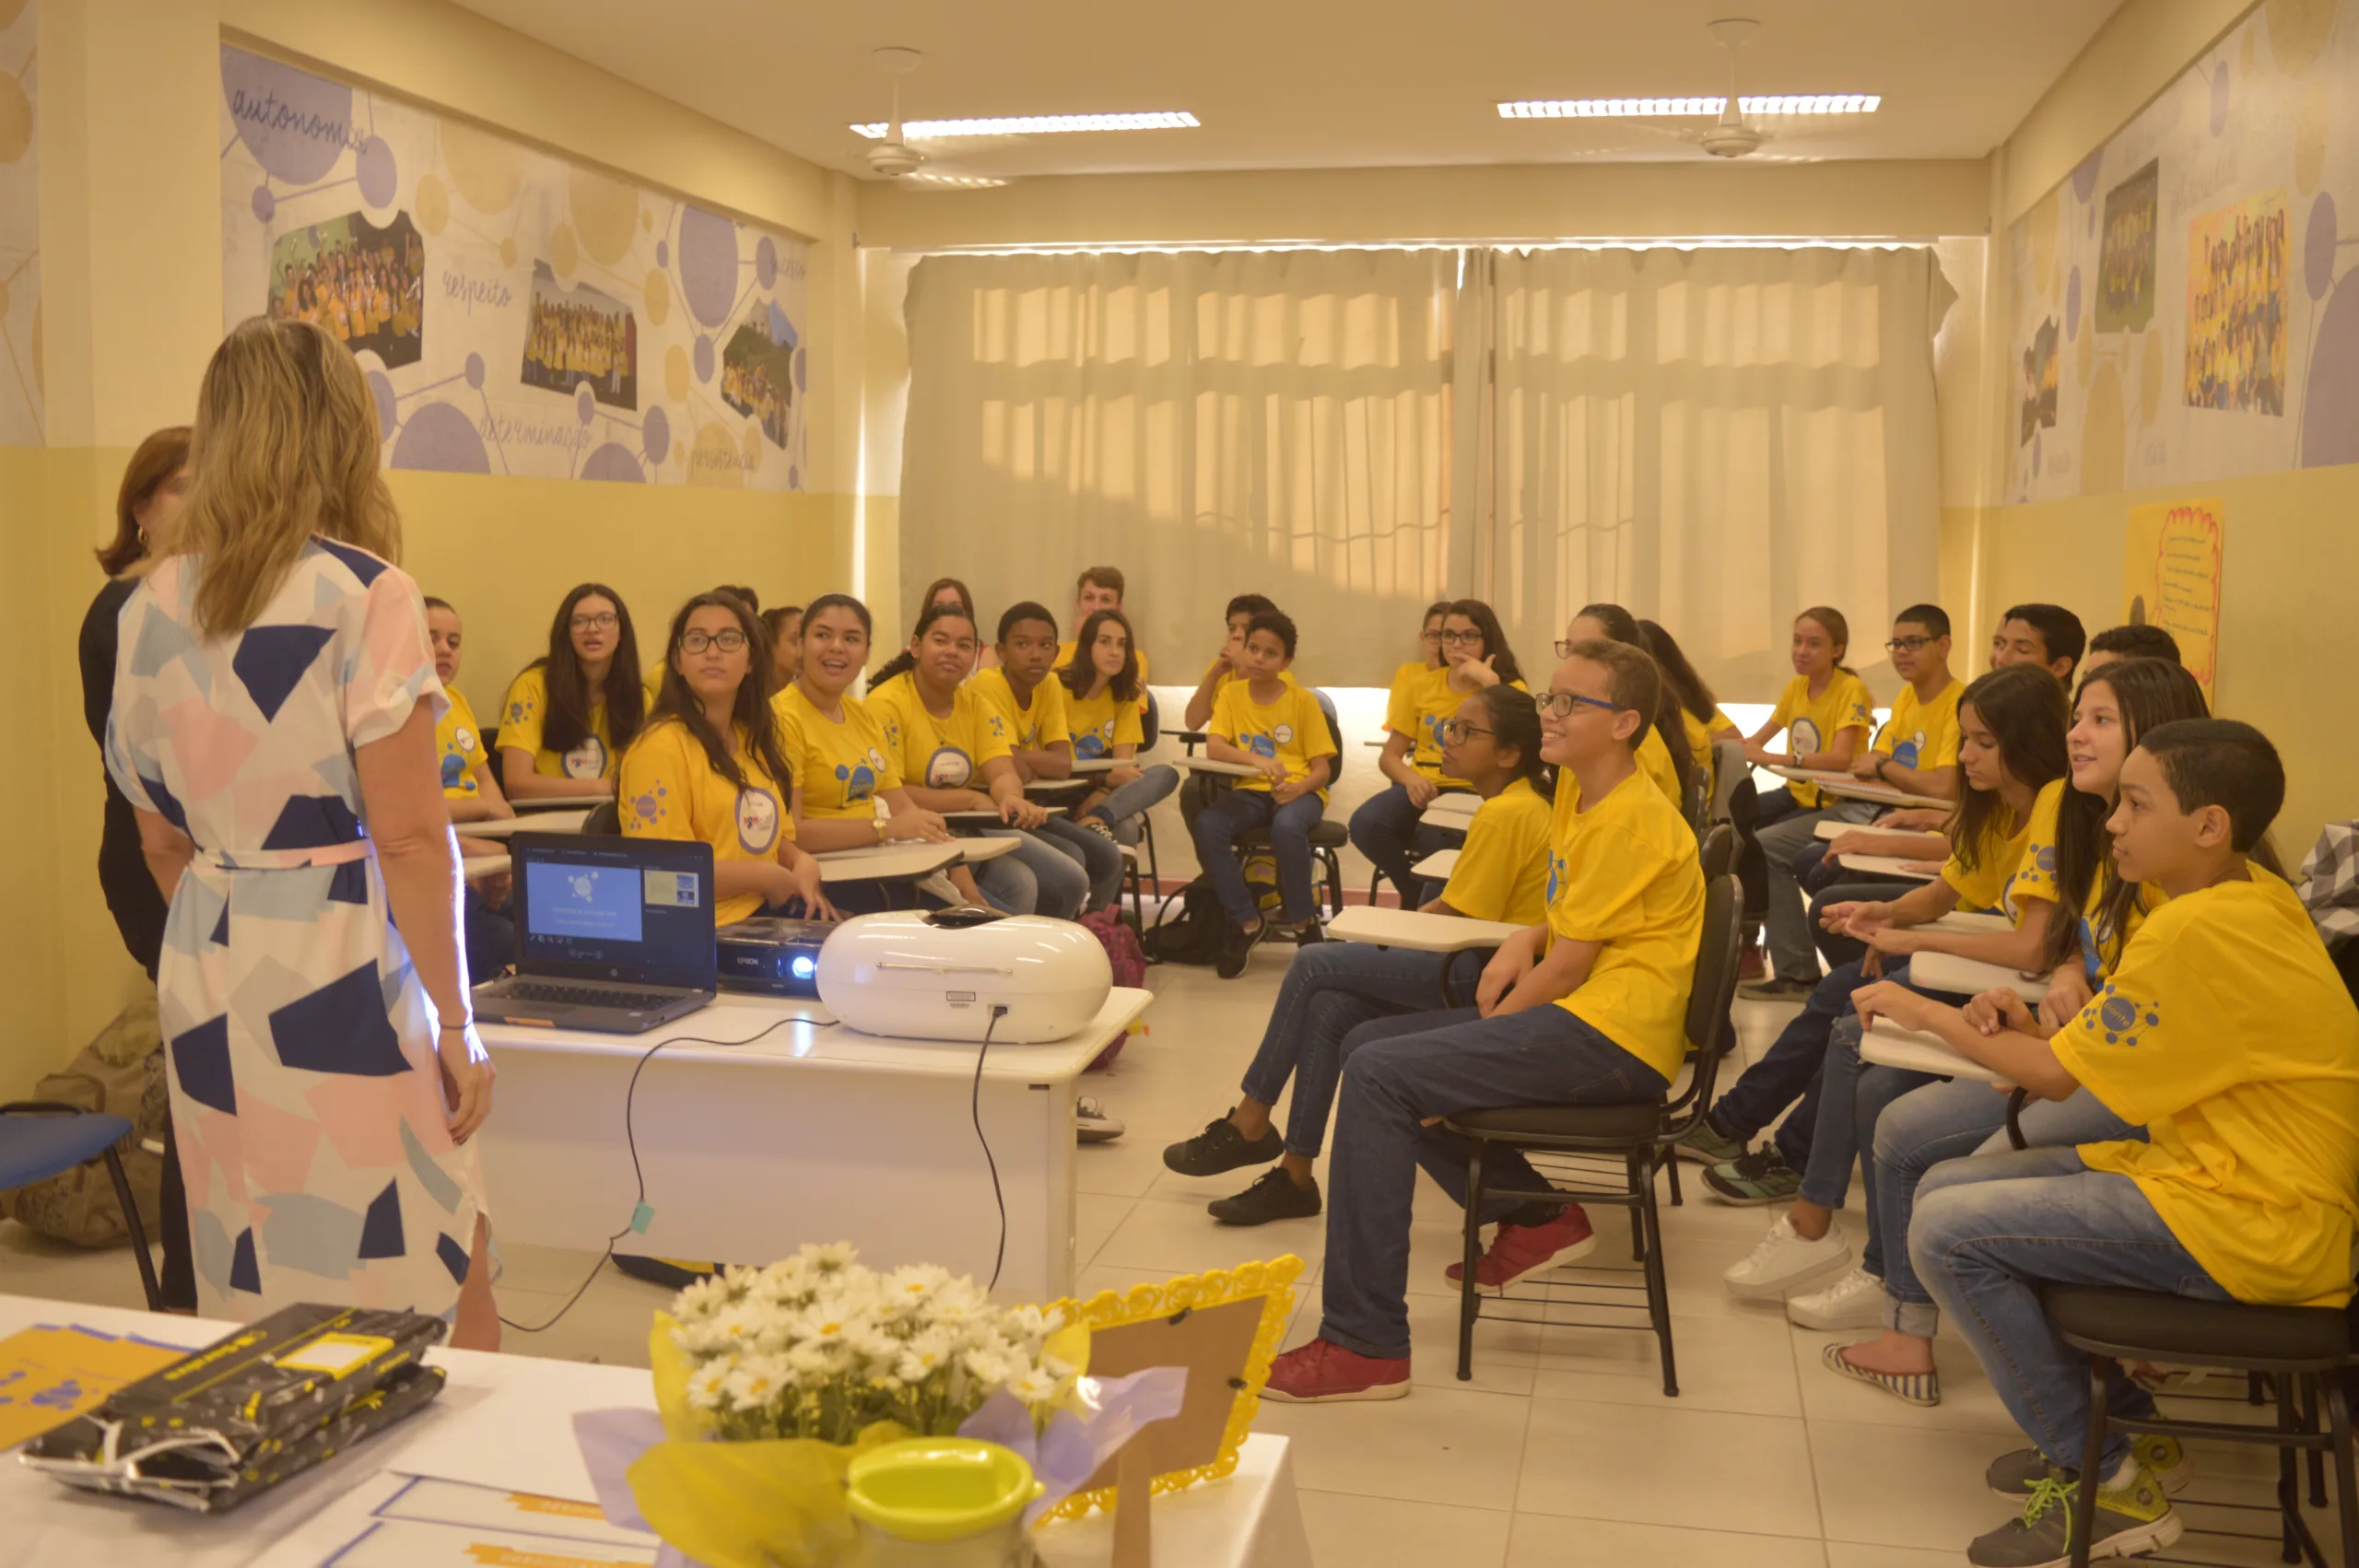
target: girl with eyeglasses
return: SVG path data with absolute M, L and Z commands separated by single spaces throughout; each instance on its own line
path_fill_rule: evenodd
M 510 801 L 614 794 L 617 763 L 642 726 L 647 707 L 635 634 L 627 606 L 613 589 L 595 582 L 580 584 L 565 597 L 550 625 L 547 653 L 517 676 L 507 693 L 499 735 L 502 785 Z
M 1321 1149 L 1340 1073 L 1342 1039 L 1356 1025 L 1375 1018 L 1468 1005 L 1487 959 L 1485 953 L 1437 954 L 1331 942 L 1301 950 L 1289 966 L 1258 1053 L 1244 1077 L 1239 1103 L 1198 1135 L 1165 1149 L 1165 1164 L 1186 1176 L 1215 1176 L 1250 1164 L 1280 1162 L 1242 1192 L 1209 1204 L 1209 1211 L 1224 1224 L 1253 1224 L 1320 1213 L 1321 1199 L 1311 1168 Z M 1424 906 L 1425 912 L 1532 926 L 1544 919 L 1553 816 L 1538 710 L 1529 694 L 1496 684 L 1465 696 L 1438 728 L 1444 766 L 1481 798 L 1455 869 L 1441 893 Z M 1272 1109 L 1291 1079 L 1294 1088 L 1284 1138 L 1273 1126 Z
M 1425 888 L 1410 869 L 1417 860 L 1444 842 L 1438 831 L 1421 827 L 1420 817 L 1440 793 L 1464 792 L 1467 782 L 1447 773 L 1436 728 L 1455 713 L 1468 694 L 1498 683 L 1521 687 L 1521 671 L 1491 607 L 1478 600 L 1460 600 L 1440 606 L 1439 664 L 1394 687 L 1387 714 L 1387 739 L 1378 765 L 1391 783 L 1355 811 L 1349 825 L 1350 840 L 1399 891 L 1402 905 L 1413 907 L 1426 897 Z
M 768 633 L 741 598 L 715 591 L 693 597 L 676 613 L 666 646 L 665 675 L 651 720 L 622 759 L 618 812 L 625 836 L 705 842 L 714 848 L 715 923 L 728 926 L 768 909 L 811 919 L 832 919 L 836 913 L 823 891 L 819 863 L 795 843 L 791 767 L 780 743 L 768 691 Z

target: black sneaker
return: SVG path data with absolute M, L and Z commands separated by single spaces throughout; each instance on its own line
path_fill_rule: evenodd
M 1323 928 L 1315 918 L 1311 922 L 1295 929 L 1292 934 L 1295 944 L 1299 947 L 1322 943 L 1327 940 L 1324 936 Z
M 1759 1206 L 1788 1200 L 1797 1196 L 1802 1177 L 1788 1165 L 1774 1144 L 1766 1144 L 1730 1163 L 1710 1167 L 1703 1178 L 1711 1196 L 1722 1203 L 1737 1206 Z
M 1215 966 L 1218 977 L 1225 979 L 1238 977 L 1246 968 L 1251 950 L 1269 933 L 1270 924 L 1266 919 L 1250 932 L 1233 925 L 1227 927 Z
M 1807 1000 L 1817 989 L 1814 981 L 1779 977 L 1773 977 L 1768 979 L 1740 984 L 1736 994 L 1743 1000 L 1780 1001 Z
M 1241 1193 L 1230 1198 L 1215 1200 L 1207 1205 L 1208 1212 L 1224 1225 L 1250 1226 L 1285 1219 L 1316 1217 L 1321 1211 L 1321 1199 L 1315 1179 L 1308 1187 L 1299 1185 L 1282 1168 L 1271 1168 Z
M 1259 1139 L 1248 1141 L 1226 1116 L 1212 1120 L 1201 1135 L 1167 1146 L 1163 1157 L 1167 1167 L 1177 1173 L 1195 1176 L 1215 1176 L 1250 1164 L 1265 1164 L 1281 1157 L 1285 1152 L 1283 1137 L 1273 1126 Z

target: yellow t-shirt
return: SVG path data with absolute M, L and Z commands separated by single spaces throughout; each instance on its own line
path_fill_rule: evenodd
M 1743 741 L 1743 732 L 1732 721 L 1716 709 L 1708 726 L 1682 707 L 1680 713 L 1684 730 L 1696 767 L 1709 774 L 1715 763 L 1714 745 L 1722 739 Z
M 1650 723 L 1647 727 L 1635 756 L 1639 769 L 1654 785 L 1676 813 L 1684 816 L 1685 804 L 1681 789 L 1677 766 L 1658 729 Z
M 435 729 L 440 778 L 445 796 L 455 799 L 473 798 L 481 792 L 474 769 L 486 759 L 479 727 L 464 695 L 455 686 L 446 685 L 443 689 L 449 704 Z
M 2068 777 L 2056 779 L 2042 787 L 2036 797 L 2016 866 L 2002 893 L 2001 905 L 2013 918 L 2020 919 L 2021 902 L 2026 898 L 2042 899 L 2053 906 L 2061 902 L 2058 880 L 2057 825 L 2063 798 L 2070 786 Z
M 1546 887 L 1554 825 L 1553 804 L 1527 779 L 1519 778 L 1476 810 L 1469 825 L 1464 845 L 1440 897 L 1467 918 L 1528 926 L 1541 923 L 1547 910 Z
M 1386 728 L 1391 733 L 1408 736 L 1413 743 L 1408 758 L 1422 776 L 1447 788 L 1464 789 L 1466 781 L 1445 776 L 1442 767 L 1443 744 L 1438 731 L 1442 722 L 1453 717 L 1471 693 L 1451 686 L 1449 666 L 1426 671 L 1422 665 L 1403 665 L 1396 677 L 1388 704 Z M 1524 682 L 1519 680 L 1509 683 L 1517 690 L 1529 690 Z
M 1143 704 L 1119 702 L 1108 688 L 1096 696 L 1076 696 L 1068 689 L 1066 696 L 1067 720 L 1077 761 L 1112 757 L 1116 747 L 1126 744 L 1135 747 L 1144 744 Z
M 1873 749 L 1890 757 L 1896 765 L 1922 771 L 1954 766 L 1958 759 L 1960 736 L 1957 709 L 1965 684 L 1954 678 L 1931 704 L 1919 701 L 1913 685 L 1904 685 L 1894 704 L 1889 720 L 1873 743 Z
M 2088 1168 L 2130 1176 L 2179 1242 L 2236 1299 L 2262 1305 L 2342 1305 L 2351 1296 L 2353 1222 L 2359 1217 L 2359 1016 L 2305 908 L 2284 882 L 2255 865 L 2248 882 L 2230 882 L 2167 902 L 2147 918 L 2115 973 L 2085 1009 L 2050 1041 L 2060 1061 L 2111 1111 L 2147 1129 L 2148 1140 L 2081 1146 Z
M 816 818 L 868 820 L 874 816 L 874 800 L 880 791 L 901 788 L 903 778 L 888 746 L 883 722 L 848 691 L 841 698 L 843 720 L 830 720 L 815 708 L 797 685 L 791 684 L 772 699 L 772 711 L 780 726 L 780 743 L 801 792 L 804 815 Z
M 1558 1003 L 1670 1080 L 1675 1079 L 1685 1053 L 1684 1019 L 1702 928 L 1705 895 L 1695 835 L 1680 813 L 1636 774 L 1584 812 L 1569 776 L 1560 777 L 1546 887 L 1546 921 L 1553 938 L 1604 944 L 1584 983 Z
M 664 718 L 646 729 L 623 757 L 618 785 L 620 823 L 624 836 L 705 842 L 712 847 L 716 861 L 777 860 L 781 845 L 794 837 L 788 792 L 745 747 L 743 727 L 737 732 L 739 766 L 747 782 L 741 790 L 713 767 L 704 747 L 679 720 Z M 750 918 L 764 905 L 760 895 L 746 893 L 717 904 L 715 920 L 723 926 Z
M 1814 699 L 1810 694 L 1808 678 L 1798 674 L 1788 683 L 1771 717 L 1770 725 L 1787 730 L 1787 755 L 1797 758 L 1831 749 L 1837 735 L 1846 729 L 1872 730 L 1873 706 L 1866 687 L 1857 676 L 1838 669 L 1833 672 L 1825 689 Z M 1788 788 L 1799 806 L 1816 810 L 1824 802 L 1817 786 L 1804 782 L 1790 782 Z
M 985 764 L 1011 755 L 1006 720 L 967 683 L 956 687 L 950 716 L 938 719 L 927 707 L 912 674 L 903 674 L 869 692 L 864 701 L 871 714 L 884 725 L 886 753 L 904 782 L 932 789 L 989 789 L 983 778 Z
M 542 740 L 548 702 L 546 666 L 536 665 L 520 673 L 508 690 L 499 736 L 501 750 L 521 749 L 533 753 L 534 772 L 540 776 L 586 780 L 613 777 L 617 760 L 613 752 L 604 703 L 597 702 L 591 714 L 591 734 L 570 752 L 561 755 L 543 748 Z
M 1017 751 L 1046 750 L 1072 740 L 1066 708 L 1066 691 L 1062 682 L 1050 675 L 1033 687 L 1029 708 L 1018 704 L 1003 669 L 994 668 L 977 672 L 968 684 L 999 712 L 1006 725 L 1011 746 Z
M 2002 814 L 1994 820 L 1975 866 L 1967 869 L 1954 848 L 1945 861 L 1939 878 L 1956 892 L 1961 912 L 2003 912 L 2013 920 L 2015 917 L 2012 888 L 2018 871 L 2024 867 L 2033 825 L 2030 819 L 2017 825 Z M 2051 855 L 2045 883 L 2047 892 L 2034 895 L 2055 900 L 2052 845 L 2054 804 L 2050 807 Z M 2036 818 L 2039 803 L 2051 791 L 2069 787 L 2064 780 L 2053 780 L 2036 797 L 2033 816 Z
M 1279 759 L 1290 782 L 1307 778 L 1313 759 L 1337 755 L 1326 721 L 1313 693 L 1297 685 L 1286 685 L 1275 702 L 1265 706 L 1252 700 L 1250 682 L 1239 680 L 1222 685 L 1207 731 L 1258 757 Z M 1266 791 L 1272 789 L 1271 781 L 1257 775 L 1237 779 L 1237 789 Z M 1328 796 L 1324 787 L 1317 792 L 1322 802 Z

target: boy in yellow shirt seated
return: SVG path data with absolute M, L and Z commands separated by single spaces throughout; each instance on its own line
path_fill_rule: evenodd
M 1636 751 L 1661 711 L 1661 678 L 1649 655 L 1629 644 L 1574 640 L 1548 691 L 1535 698 L 1542 716 L 1541 756 L 1558 766 L 1544 919 L 1512 936 L 1484 969 L 1474 1007 L 1362 1023 L 1345 1036 L 1330 1177 L 1320 1336 L 1273 1363 L 1265 1396 L 1285 1403 L 1391 1398 L 1409 1393 L 1410 1338 L 1406 1299 L 1413 1198 L 1419 1166 L 1463 1203 L 1468 1153 L 1463 1141 L 1429 1124 L 1473 1107 L 1660 1101 L 1684 1060 L 1685 1012 L 1702 930 L 1706 893 L 1693 833 L 1676 808 L 1638 768 Z M 1485 1182 L 1530 1191 L 1528 1201 L 1498 1200 L 1484 1217 L 1499 1227 L 1475 1274 L 1480 1288 L 1496 1293 L 1522 1275 L 1578 1258 L 1596 1245 L 1585 1213 L 1514 1152 L 1492 1152 Z
M 2126 1287 L 2210 1301 L 2341 1307 L 2352 1294 L 2351 1245 L 2359 1211 L 2359 1015 L 2306 910 L 2283 881 L 2248 860 L 2283 801 L 2284 777 L 2276 752 L 2256 729 L 2230 720 L 2186 719 L 2149 730 L 2121 767 L 2109 830 L 2119 876 L 2162 886 L 2169 899 L 2142 923 L 2101 991 L 2061 1029 L 2050 1029 L 2007 991 L 1986 1034 L 1954 1010 L 1886 984 L 1856 994 L 1858 1012 L 1937 1034 L 1957 1050 L 2044 1099 L 2063 1100 L 2083 1086 L 2122 1119 L 2146 1127 L 2146 1139 L 2021 1151 L 1942 1164 L 1920 1186 L 1907 1244 L 1920 1279 L 1978 1357 L 2010 1412 L 2037 1446 L 1994 1460 L 1987 1479 L 1994 1492 L 2027 1499 L 2021 1517 L 1973 1541 L 1968 1561 L 1988 1567 L 2062 1562 L 2089 1420 L 2088 1363 L 2046 1322 L 2037 1293 L 2041 1282 Z M 2094 1556 L 2129 1555 L 2170 1545 L 2184 1527 L 2126 1430 L 2107 1435 L 2090 1544 Z M 2114 1378 L 2110 1409 L 2125 1421 L 2152 1416 L 2153 1398 L 2124 1376 Z

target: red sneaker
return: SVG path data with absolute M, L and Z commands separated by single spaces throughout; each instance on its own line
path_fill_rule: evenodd
M 1475 1267 L 1477 1292 L 1498 1294 L 1518 1278 L 1586 1257 L 1597 1241 L 1582 1207 L 1569 1204 L 1559 1216 L 1535 1227 L 1499 1224 L 1489 1246 Z M 1463 1279 L 1462 1264 L 1453 1262 L 1445 1269 L 1446 1277 L 1454 1287 Z
M 1288 1403 L 1361 1401 L 1401 1398 L 1410 1393 L 1410 1358 L 1368 1358 L 1320 1338 L 1279 1356 L 1272 1364 L 1263 1398 Z

